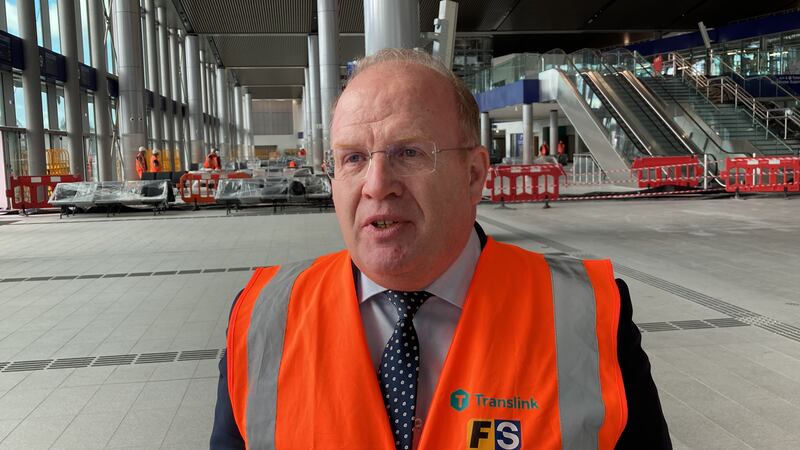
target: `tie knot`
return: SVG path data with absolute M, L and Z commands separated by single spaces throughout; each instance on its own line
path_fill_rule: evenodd
M 386 294 L 391 302 L 397 310 L 399 315 L 398 321 L 411 320 L 425 301 L 433 295 L 425 291 L 413 291 L 409 292 L 405 291 L 386 290 Z

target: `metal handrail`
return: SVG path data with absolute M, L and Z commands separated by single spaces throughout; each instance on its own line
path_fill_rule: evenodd
M 610 107 L 622 123 L 627 130 L 630 130 L 632 136 L 639 144 L 638 148 L 644 150 L 652 155 L 650 148 L 641 137 L 637 134 L 635 130 L 620 112 L 614 104 L 600 89 L 597 90 L 601 92 L 595 92 L 605 100 L 605 104 Z M 608 66 L 602 61 L 602 56 L 598 50 L 594 49 L 584 49 L 571 53 L 567 58 L 568 63 L 575 72 L 580 75 L 582 71 L 576 67 L 574 60 L 574 55 L 582 51 L 588 51 L 595 54 L 597 56 L 600 63 L 604 68 L 608 69 Z
M 771 77 L 764 75 L 758 75 L 750 77 L 746 77 L 738 72 L 724 61 L 719 58 L 717 60 L 721 66 L 729 70 L 733 74 L 746 81 L 756 79 L 766 79 L 773 85 L 784 93 L 784 97 L 788 97 L 794 100 L 798 104 L 800 104 L 800 99 L 785 88 L 780 84 L 774 81 Z
M 738 109 L 741 101 L 750 111 L 755 124 L 757 118 L 763 120 L 764 123 L 759 123 L 765 130 L 765 136 L 771 135 L 775 140 L 789 151 L 794 153 L 794 150 L 768 128 L 767 113 L 768 108 L 751 95 L 738 84 L 728 77 L 724 76 L 709 79 L 704 75 L 697 73 L 690 63 L 677 53 L 670 53 L 668 58 L 672 59 L 675 65 L 675 70 L 681 70 L 682 77 L 686 75 L 695 81 L 695 89 L 708 100 L 712 102 L 712 85 L 715 89 L 718 84 L 720 96 L 719 103 L 725 103 L 725 94 L 728 93 L 734 100 L 734 107 Z M 701 90 L 701 86 L 705 88 Z

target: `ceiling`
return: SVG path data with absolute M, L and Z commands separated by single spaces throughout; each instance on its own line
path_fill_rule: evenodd
M 462 34 L 493 34 L 494 56 L 518 52 L 543 52 L 556 47 L 569 51 L 585 47 L 605 47 L 622 44 L 626 39 L 633 42 L 669 32 L 695 30 L 700 20 L 710 27 L 741 19 L 797 7 L 798 0 L 768 0 L 737 2 L 726 0 L 558 0 L 460 0 L 457 33 Z M 304 81 L 303 68 L 307 63 L 307 34 L 316 29 L 316 0 L 159 0 L 172 3 L 177 18 L 188 32 L 205 36 L 212 51 L 223 65 L 231 69 L 235 78 L 252 93 L 253 98 L 300 98 Z M 364 54 L 363 0 L 339 0 L 339 58 L 341 65 Z M 438 0 L 420 0 L 420 27 L 422 31 L 432 31 L 434 18 L 438 15 Z

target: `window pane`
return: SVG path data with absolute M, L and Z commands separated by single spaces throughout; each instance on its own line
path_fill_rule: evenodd
M 42 22 L 41 9 L 41 5 L 39 0 L 29 0 L 34 1 L 35 9 L 35 14 L 37 33 L 37 41 L 38 45 L 42 47 L 44 46 L 43 41 L 43 33 Z
M 95 113 L 96 115 L 94 104 L 95 104 L 94 100 L 94 96 L 88 93 L 87 98 L 88 107 L 87 105 L 87 111 L 89 111 L 88 119 L 89 125 L 89 134 L 96 134 L 95 123 Z
M 60 26 L 58 12 L 58 5 L 57 7 L 58 0 L 49 0 L 49 20 L 50 26 L 51 46 L 51 50 L 61 54 L 60 39 Z
M 6 30 L 11 34 L 18 36 L 20 35 L 19 28 L 19 19 L 17 7 L 17 0 L 5 0 L 6 14 Z
M 21 77 L 14 75 L 14 100 L 15 104 L 16 124 L 17 127 L 23 128 L 26 126 L 25 113 L 24 98 L 24 94 Z
M 50 129 L 49 123 L 49 119 L 47 98 L 47 94 L 46 85 L 41 85 L 41 94 L 42 110 L 44 129 Z
M 87 0 L 80 0 L 81 22 L 81 30 L 83 54 L 83 58 L 82 62 L 87 65 L 91 65 L 91 57 L 89 32 L 88 5 Z
M 67 130 L 66 123 L 65 102 L 64 93 L 64 89 L 61 85 L 56 87 L 57 99 L 57 106 L 58 128 L 60 130 Z

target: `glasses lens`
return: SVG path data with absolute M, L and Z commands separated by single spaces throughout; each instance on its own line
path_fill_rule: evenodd
M 386 151 L 389 158 L 392 169 L 397 176 L 411 176 L 418 175 L 433 171 L 435 167 L 435 143 L 424 141 L 422 142 L 408 142 L 391 145 Z
M 328 173 L 331 178 L 339 179 L 355 178 L 363 175 L 366 171 L 369 165 L 370 155 L 366 150 L 342 148 L 343 149 L 335 149 L 331 151 L 332 156 L 330 164 L 326 164 Z

